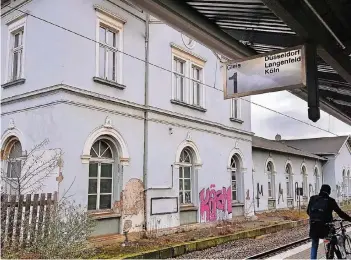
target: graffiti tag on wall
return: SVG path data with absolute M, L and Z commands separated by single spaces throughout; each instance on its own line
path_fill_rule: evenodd
M 263 185 L 259 186 L 261 185 L 258 183 L 257 184 L 257 193 L 256 197 L 257 203 L 257 207 L 259 207 L 260 194 L 262 197 L 263 195 Z M 261 190 L 260 188 L 261 186 Z
M 309 184 L 309 196 L 310 198 L 312 194 L 313 195 L 315 191 L 314 192 L 313 185 L 311 184 Z
M 281 183 L 279 183 L 279 187 L 278 198 L 278 205 L 280 203 L 280 199 L 282 199 L 282 202 L 284 202 L 283 191 L 283 189 L 281 187 Z
M 232 194 L 231 185 L 227 188 L 223 187 L 224 188 L 215 191 L 215 185 L 211 183 L 210 187 L 205 190 L 205 188 L 202 189 L 199 194 L 200 202 L 200 216 L 202 222 L 215 221 L 219 219 L 227 219 L 232 212 Z

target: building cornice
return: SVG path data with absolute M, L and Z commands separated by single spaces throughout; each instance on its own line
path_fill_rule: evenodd
M 59 92 L 63 92 L 72 94 L 76 96 L 79 96 L 120 105 L 121 106 L 127 107 L 141 111 L 146 111 L 157 114 L 188 121 L 213 127 L 223 130 L 249 136 L 253 136 L 255 134 L 252 132 L 246 131 L 223 125 L 219 123 L 213 122 L 203 119 L 194 117 L 187 115 L 174 112 L 151 106 L 146 107 L 143 105 L 113 97 L 82 89 L 67 85 L 63 84 L 59 84 L 41 89 L 28 92 L 2 99 L 1 100 L 1 106 L 7 105 L 13 103 L 21 102 L 25 100 L 41 97 L 54 94 Z M 153 119 L 160 122 L 165 120 Z

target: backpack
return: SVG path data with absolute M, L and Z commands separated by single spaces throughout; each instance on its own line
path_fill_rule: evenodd
M 317 197 L 313 202 L 310 207 L 310 221 L 317 222 L 321 222 L 326 223 L 327 221 L 328 216 L 327 212 L 328 208 L 328 198 L 320 196 L 317 196 Z

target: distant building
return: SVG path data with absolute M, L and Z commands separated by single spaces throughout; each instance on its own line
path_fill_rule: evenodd
M 350 136 L 339 136 L 335 137 L 312 138 L 308 139 L 284 140 L 283 142 L 288 145 L 297 149 L 304 150 L 327 159 L 327 162 L 323 166 L 323 183 L 329 184 L 332 188 L 332 196 L 341 200 L 341 197 L 347 197 L 351 195 L 351 178 L 350 174 L 351 170 L 351 140 Z

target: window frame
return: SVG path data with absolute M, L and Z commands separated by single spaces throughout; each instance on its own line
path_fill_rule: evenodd
M 230 118 L 235 119 L 241 120 L 242 119 L 241 108 L 242 105 L 241 98 L 232 98 L 230 102 Z M 236 116 L 234 115 L 237 114 Z M 236 106 L 235 104 L 236 102 Z
M 230 164 L 231 182 L 232 201 L 232 203 L 237 203 L 239 202 L 238 195 L 238 178 L 239 176 L 237 167 L 236 157 L 235 155 L 236 154 L 232 155 Z M 233 190 L 233 182 L 236 182 L 235 183 L 235 190 Z M 234 200 L 233 193 L 234 191 L 235 193 L 235 198 Z M 235 176 L 235 180 L 233 181 L 233 176 Z M 233 165 L 233 161 L 234 163 L 236 165 Z M 234 166 L 236 167 L 233 167 Z
M 125 21 L 122 20 L 105 13 L 100 10 L 96 10 L 96 59 L 96 65 L 95 77 L 111 82 L 117 83 L 123 85 L 123 47 L 124 25 Z M 100 77 L 100 47 L 101 45 L 110 50 L 115 50 L 116 56 L 116 68 L 115 70 L 116 80 L 113 80 L 106 78 L 106 71 L 105 73 L 105 77 Z M 100 27 L 102 27 L 116 33 L 117 40 L 116 49 L 110 46 L 100 42 Z M 105 61 L 105 67 L 108 62 L 107 58 Z M 109 51 L 105 50 L 107 53 Z
M 194 179 L 193 181 L 194 167 L 194 158 L 193 153 L 189 147 L 184 147 L 180 154 L 179 163 L 179 172 L 182 171 L 182 178 L 178 176 L 179 187 L 180 185 L 180 180 L 182 179 L 182 190 L 179 189 L 179 196 L 180 198 L 180 194 L 182 191 L 182 196 L 183 202 L 182 204 L 179 198 L 179 203 L 182 206 L 189 206 L 194 205 L 194 200 L 193 193 L 194 189 L 193 185 Z M 185 150 L 189 154 L 190 158 L 190 163 L 183 162 L 181 161 L 182 155 Z M 184 181 L 185 179 L 189 179 L 190 181 L 190 190 L 185 190 L 184 188 L 185 186 Z M 190 202 L 186 203 L 185 202 L 185 192 L 190 192 Z M 184 170 L 185 168 L 189 168 L 190 174 L 189 178 L 184 177 Z
M 302 182 L 303 185 L 302 185 L 304 197 L 308 197 L 308 177 L 307 168 L 304 164 L 301 168 Z
M 8 178 L 10 180 L 14 180 L 20 177 L 21 175 L 23 159 L 23 150 L 21 142 L 17 139 L 13 139 L 15 140 L 10 140 L 10 146 L 11 146 L 8 151 L 8 154 L 6 160 L 6 178 Z M 12 158 L 10 158 L 11 153 L 14 148 L 17 142 L 19 144 L 21 148 L 20 152 L 20 156 Z M 18 162 L 20 166 L 20 172 L 19 176 L 12 176 L 11 171 L 13 163 L 17 164 Z M 10 171 L 8 171 L 9 169 L 10 166 Z
M 267 193 L 268 199 L 275 199 L 275 182 L 274 169 L 275 169 L 274 165 L 272 161 L 270 161 L 266 164 L 266 168 L 267 180 Z M 268 171 L 268 166 L 271 165 L 271 169 L 269 170 Z M 269 194 L 270 193 L 272 194 Z
M 287 163 L 285 167 L 285 179 L 286 187 L 290 189 L 287 189 L 287 194 L 286 192 L 287 198 L 293 198 L 293 188 L 292 171 L 292 167 L 290 163 Z
M 26 42 L 27 26 L 27 16 L 21 16 L 13 20 L 8 23 L 7 22 L 8 28 L 7 51 L 6 65 L 5 80 L 6 78 L 5 83 L 7 83 L 22 79 L 25 77 L 25 65 L 24 67 L 25 61 Z M 22 31 L 22 48 L 17 48 L 22 50 L 21 61 L 19 69 L 19 73 L 18 77 L 14 78 L 13 75 L 13 69 L 14 53 L 13 49 L 14 41 L 14 34 L 19 31 Z
M 342 174 L 342 188 L 344 196 L 346 196 L 348 185 L 348 179 L 346 169 L 343 169 Z
M 188 103 L 187 101 L 188 97 L 187 92 L 187 86 L 186 88 L 187 82 L 187 67 L 188 65 L 187 60 L 175 55 L 172 55 L 172 88 L 174 93 L 173 98 L 174 99 L 181 102 Z M 177 85 L 174 84 L 176 75 L 182 78 L 183 78 L 183 91 L 182 95 L 178 95 L 178 90 L 179 92 Z M 184 73 L 183 75 L 176 71 L 175 64 L 178 60 L 181 63 L 183 63 L 183 69 Z
M 319 193 L 320 185 L 320 179 L 319 170 L 316 166 L 314 169 L 314 184 L 315 194 L 317 195 Z
M 190 62 L 189 70 L 190 68 L 189 75 L 189 97 L 191 101 L 189 102 L 190 104 L 195 106 L 204 107 L 203 102 L 204 99 L 203 94 L 203 90 L 205 86 L 203 84 L 204 79 L 203 74 L 203 72 L 204 68 L 193 62 Z M 197 95 L 199 98 L 199 99 L 196 104 L 194 101 L 194 84 L 198 84 L 199 88 L 197 94 Z M 199 70 L 199 79 L 194 79 L 193 69 L 195 68 Z
M 113 206 L 113 202 L 115 194 L 114 192 L 115 182 L 114 174 L 116 158 L 115 152 L 112 145 L 108 142 L 112 142 L 110 140 L 105 138 L 100 138 L 102 139 L 97 139 L 93 144 L 91 148 L 92 150 L 94 145 L 97 142 L 101 142 L 101 141 L 107 144 L 110 149 L 112 155 L 111 159 L 107 158 L 94 157 L 92 156 L 89 161 L 88 180 L 88 194 L 87 192 L 88 199 L 87 206 L 88 208 L 89 196 L 90 195 L 96 195 L 96 205 L 95 209 L 89 209 L 87 210 L 92 212 L 97 211 L 102 211 L 111 210 Z M 111 193 L 101 193 L 100 191 L 100 187 L 101 179 L 111 179 Z M 110 195 L 111 197 L 111 203 L 110 208 L 100 209 L 100 195 Z M 102 164 L 111 165 L 111 178 L 109 177 L 101 177 L 101 168 Z M 89 193 L 89 182 L 92 178 L 97 180 L 97 189 L 96 193 Z M 90 177 L 90 165 L 92 165 L 93 164 L 97 164 L 97 176 L 95 177 Z
M 198 108 L 205 109 L 206 107 L 206 89 L 204 85 L 205 79 L 205 72 L 204 70 L 205 62 L 200 62 L 198 58 L 193 55 L 186 53 L 179 49 L 173 47 L 171 56 L 172 60 L 171 71 L 172 69 L 172 93 L 171 100 L 179 102 Z M 184 89 L 184 96 L 183 100 L 179 99 L 176 87 L 174 83 L 175 81 L 175 74 L 179 74 L 175 71 L 174 62 L 175 59 L 185 62 Z M 200 69 L 200 81 L 196 81 L 200 83 L 200 97 L 199 104 L 194 104 L 193 91 L 193 84 L 194 79 L 193 78 L 192 71 L 193 67 Z

